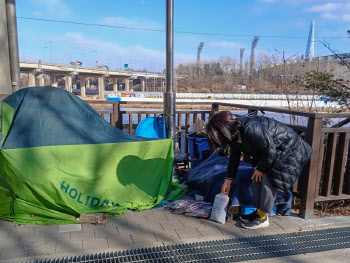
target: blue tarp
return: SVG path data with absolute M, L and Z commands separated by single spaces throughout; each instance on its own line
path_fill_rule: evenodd
M 190 172 L 188 176 L 188 195 L 193 197 L 196 194 L 204 196 L 204 201 L 210 202 L 214 203 L 215 195 L 221 192 L 221 189 L 225 179 L 228 161 L 228 158 L 218 155 L 212 155 L 193 169 Z M 253 171 L 251 164 L 244 162 L 240 162 L 239 168 L 235 179 L 232 183 L 229 195 L 230 198 L 229 207 L 233 205 L 252 205 L 253 203 L 251 184 L 251 178 Z M 284 196 L 278 194 L 276 200 L 277 204 L 285 203 L 285 205 L 279 205 L 276 212 L 283 215 L 289 215 L 291 206 L 292 193 L 290 191 L 283 195 Z

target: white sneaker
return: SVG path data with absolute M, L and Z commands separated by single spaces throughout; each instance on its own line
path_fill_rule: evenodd
M 269 225 L 268 215 L 267 214 L 265 219 L 257 218 L 256 218 L 252 221 L 246 222 L 242 224 L 243 227 L 247 229 L 255 229 L 268 227 Z

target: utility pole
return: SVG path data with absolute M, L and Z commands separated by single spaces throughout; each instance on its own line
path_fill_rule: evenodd
M 3 43 L 0 49 L 0 95 L 1 97 L 5 97 L 10 94 L 12 93 L 11 82 L 11 78 L 10 63 L 9 56 L 8 35 L 7 30 L 6 9 L 6 5 L 4 0 L 0 0 L 0 43 Z
M 20 89 L 21 85 L 20 80 L 19 53 L 18 48 L 17 22 L 16 17 L 16 7 L 15 0 L 0 0 L 0 41 L 1 45 L 0 52 L 0 95 L 8 95 Z
M 174 0 L 166 0 L 166 91 L 164 94 L 164 109 L 166 128 L 166 137 L 170 139 L 175 139 L 175 103 L 176 95 L 173 88 L 173 59 L 174 25 Z

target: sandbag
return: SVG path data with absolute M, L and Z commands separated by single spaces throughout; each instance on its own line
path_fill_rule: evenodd
M 218 222 L 222 224 L 225 224 L 226 220 L 226 215 L 229 198 L 228 196 L 220 193 L 215 196 L 214 205 L 213 203 L 212 212 L 210 218 L 210 220 Z

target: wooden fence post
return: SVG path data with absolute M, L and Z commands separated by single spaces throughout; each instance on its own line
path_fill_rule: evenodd
M 113 103 L 113 113 L 111 117 L 112 120 L 111 121 L 112 125 L 122 130 L 123 129 L 122 122 L 122 114 L 120 108 L 120 103 L 116 102 L 117 103 Z
M 312 147 L 313 151 L 309 162 L 305 166 L 302 174 L 300 179 L 302 180 L 301 199 L 301 203 L 302 207 L 300 210 L 300 214 L 303 218 L 308 219 L 313 218 L 315 197 L 319 187 L 316 183 L 320 180 L 317 180 L 321 173 L 319 170 L 320 154 L 321 147 L 323 143 L 321 136 L 322 122 L 322 118 L 317 118 L 317 114 L 313 117 L 309 117 L 307 128 L 305 135 L 305 141 Z
M 219 105 L 215 103 L 213 103 L 212 106 L 212 113 L 216 111 L 219 111 Z M 209 114 L 209 118 L 210 116 L 212 114 Z

